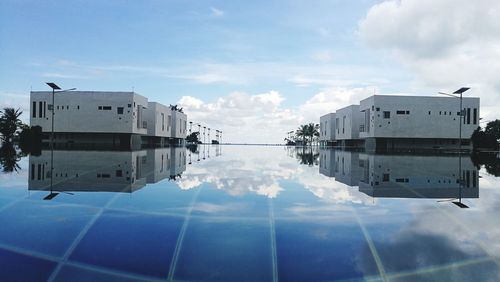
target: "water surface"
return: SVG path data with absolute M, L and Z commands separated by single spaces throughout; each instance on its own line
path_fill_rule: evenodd
M 21 158 L 18 172 L 0 174 L 0 264 L 0 277 L 6 281 L 277 281 L 359 281 L 500 281 L 500 180 L 482 166 L 477 166 L 469 156 L 445 155 L 378 155 L 329 149 L 255 146 L 199 146 L 195 152 L 181 148 L 163 148 L 129 152 L 101 151 L 42 151 L 41 155 Z

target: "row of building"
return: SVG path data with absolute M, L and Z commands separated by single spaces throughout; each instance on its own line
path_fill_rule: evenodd
M 479 112 L 480 98 L 462 98 L 462 111 L 460 111 L 460 99 L 448 97 L 375 95 L 362 100 L 358 105 L 351 105 L 320 117 L 320 144 L 344 147 L 350 147 L 363 148 L 368 151 L 395 150 L 408 148 L 427 149 L 456 148 L 461 135 L 463 148 L 471 148 L 470 140 L 473 132 L 478 128 L 480 117 Z
M 45 141 L 49 139 L 53 128 L 55 143 L 83 142 L 94 143 L 110 143 L 125 147 L 135 147 L 144 143 L 155 145 L 172 144 L 183 144 L 187 133 L 187 115 L 176 107 L 164 105 L 156 102 L 149 102 L 147 98 L 134 92 L 75 91 L 56 93 L 53 102 L 52 91 L 32 91 L 30 95 L 30 126 L 41 126 Z M 54 113 L 54 122 L 52 118 L 52 109 Z
M 320 148 L 319 153 L 319 172 L 325 176 L 333 178 L 338 182 L 354 187 L 358 187 L 359 191 L 373 197 L 418 198 L 479 198 L 479 172 L 470 157 L 462 157 L 455 155 L 418 155 L 372 154 L 364 152 L 337 150 L 330 148 Z M 462 185 L 460 185 L 456 175 L 462 179 Z

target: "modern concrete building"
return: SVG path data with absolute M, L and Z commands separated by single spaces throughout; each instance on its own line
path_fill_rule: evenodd
M 330 177 L 334 177 L 335 175 L 335 152 L 337 151 L 329 148 L 320 148 L 319 153 L 319 172 L 324 175 Z
M 156 149 L 133 151 L 92 151 L 70 150 L 54 150 L 53 157 L 50 150 L 43 150 L 39 156 L 29 155 L 29 179 L 28 184 L 29 190 L 38 191 L 71 192 L 112 192 L 131 193 L 143 188 L 146 184 L 159 182 L 164 179 L 175 179 L 186 170 L 186 147 L 165 147 Z M 53 179 L 51 179 L 51 163 L 53 167 Z
M 320 137 L 319 135 L 320 144 L 324 146 L 333 145 L 335 145 L 334 144 L 336 140 L 335 135 L 336 131 L 335 122 L 335 118 L 336 114 L 334 113 L 330 113 L 320 117 Z
M 186 134 L 186 115 L 177 111 L 172 111 L 171 108 L 155 102 L 148 102 L 147 98 L 134 92 L 73 91 L 69 92 L 56 93 L 54 100 L 56 105 L 52 106 L 52 91 L 32 91 L 30 97 L 31 110 L 30 121 L 31 126 L 41 126 L 45 141 L 49 139 L 52 128 L 52 108 L 54 112 L 54 135 L 56 143 L 101 143 L 134 148 L 143 143 L 163 144 L 168 143 L 182 144 Z
M 335 114 L 335 136 L 336 146 L 362 148 L 368 151 L 415 150 L 456 149 L 458 145 L 460 127 L 461 127 L 462 149 L 471 149 L 472 145 L 470 141 L 473 132 L 479 126 L 480 112 L 480 98 L 462 98 L 462 120 L 460 114 L 460 99 L 448 97 L 379 95 L 374 95 L 361 101 L 359 106 L 353 105 L 337 110 Z M 320 117 L 320 121 L 323 125 L 328 115 Z
M 336 110 L 335 129 L 336 129 L 335 136 L 338 144 L 343 147 L 353 147 L 359 145 L 359 125 L 362 119 L 362 115 L 359 109 L 359 105 L 352 105 Z
M 458 143 L 460 121 L 459 99 L 447 97 L 402 96 L 383 95 L 376 95 L 360 101 L 360 110 L 363 114 L 363 118 L 359 128 L 360 129 L 359 138 L 365 140 L 365 148 L 370 151 L 379 150 L 391 150 L 411 147 L 428 149 L 447 148 L 456 148 Z M 479 98 L 463 98 L 463 109 L 464 115 L 461 127 L 463 141 L 462 145 L 466 148 L 471 146 L 470 139 L 473 132 L 479 125 Z
M 360 154 L 360 163 L 363 171 L 362 176 L 359 182 L 359 191 L 373 197 L 410 198 L 479 198 L 479 176 L 478 171 L 469 157 L 460 158 L 457 156 L 426 156 L 404 155 L 384 155 Z M 461 188 L 458 180 L 460 176 L 463 180 L 463 184 Z

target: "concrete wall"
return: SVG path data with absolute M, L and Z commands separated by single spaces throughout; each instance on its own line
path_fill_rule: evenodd
M 70 91 L 72 92 L 55 93 L 54 120 L 54 132 L 71 132 L 75 133 L 79 132 L 92 133 L 122 133 L 147 134 L 144 114 L 148 104 L 146 98 L 133 92 L 106 92 L 84 91 Z M 30 120 L 30 124 L 33 126 L 37 125 L 42 127 L 43 132 L 51 132 L 51 119 L 52 91 L 32 91 L 30 97 L 30 105 L 31 109 Z
M 185 139 L 187 134 L 187 115 L 178 111 L 172 111 L 172 121 L 173 119 L 172 136 L 174 138 L 178 138 Z
M 143 159 L 146 158 L 146 151 L 118 152 L 120 151 L 54 151 L 53 160 L 53 191 L 109 192 L 132 192 L 142 188 L 146 183 L 143 166 Z M 29 155 L 29 177 L 28 184 L 29 190 L 35 190 L 50 191 L 51 175 L 51 151 L 47 150 L 43 150 L 40 156 Z
M 451 97 L 396 96 L 388 95 L 376 95 L 360 101 L 360 110 L 362 114 L 361 126 L 364 130 L 359 134 L 360 138 L 368 138 L 372 137 L 379 138 L 383 137 L 392 138 L 454 138 L 458 139 L 459 125 L 460 119 L 459 112 L 459 99 Z M 479 98 L 463 98 L 463 106 L 466 114 L 462 122 L 462 138 L 469 139 L 474 131 L 478 126 L 479 116 Z
M 335 127 L 335 118 L 336 114 L 334 113 L 330 113 L 320 117 L 320 133 L 319 140 L 322 141 L 334 141 L 336 136 L 335 135 L 336 132 Z
M 148 108 L 146 112 L 146 118 L 148 125 L 148 130 L 147 132 L 148 136 L 167 137 L 172 137 L 172 113 L 171 108 L 156 102 L 148 102 Z
M 362 118 L 362 114 L 359 110 L 359 105 L 352 105 L 347 107 L 340 109 L 336 111 L 335 122 L 335 127 L 336 131 L 335 132 L 336 140 L 342 140 L 359 139 L 359 126 Z
M 333 149 L 321 149 L 320 147 L 319 154 L 319 172 L 324 175 L 330 177 L 334 177 L 335 175 L 335 150 Z
M 374 197 L 405 197 L 416 198 L 420 197 L 431 198 L 454 198 L 459 196 L 458 172 L 460 160 L 462 169 L 460 173 L 465 181 L 461 192 L 463 197 L 471 198 L 475 198 L 479 197 L 479 177 L 477 169 L 473 164 L 470 157 L 446 156 L 426 156 L 404 155 L 382 155 L 360 154 L 360 164 L 363 164 L 363 173 L 359 185 L 360 191 Z

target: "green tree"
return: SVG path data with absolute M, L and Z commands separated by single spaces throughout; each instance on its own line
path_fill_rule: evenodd
M 500 141 L 500 120 L 496 119 L 495 121 L 488 122 L 485 128 L 485 133 L 486 133 L 492 136 L 498 141 Z
M 0 132 L 3 143 L 4 142 L 10 143 L 11 142 L 16 131 L 23 125 L 19 118 L 23 112 L 19 109 L 15 110 L 14 108 L 4 108 L 3 111 L 0 111 L 1 116 L 0 117 Z
M 296 136 L 302 138 L 302 142 L 305 146 L 307 143 L 307 139 L 308 137 L 311 144 L 312 144 L 314 137 L 318 137 L 319 135 L 319 124 L 310 123 L 308 124 L 300 125 L 296 132 Z
M 193 132 L 186 137 L 186 142 L 198 144 L 199 142 L 199 134 L 201 133 L 197 132 Z
M 4 142 L 0 148 L 0 164 L 2 167 L 3 172 L 17 172 L 20 168 L 21 167 L 17 164 L 20 160 L 22 155 L 17 153 L 12 143 Z

